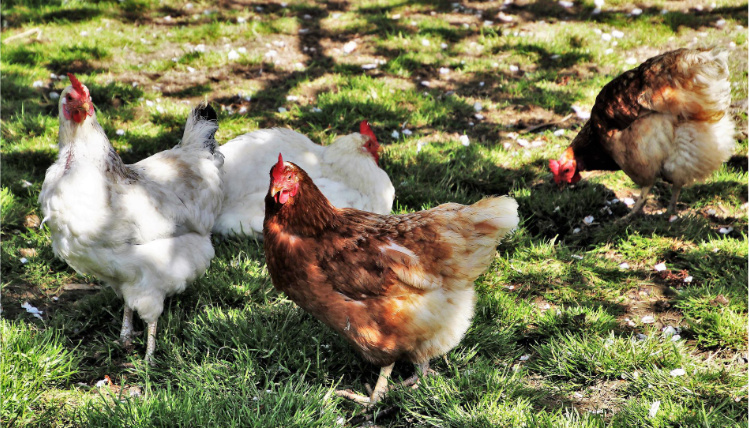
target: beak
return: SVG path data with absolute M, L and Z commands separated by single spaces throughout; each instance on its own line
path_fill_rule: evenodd
M 270 193 L 273 198 L 275 199 L 276 195 L 282 190 L 278 185 L 274 183 L 271 187 Z
M 82 107 L 83 110 L 87 115 L 90 108 L 90 104 L 88 102 L 84 102 L 81 107 Z

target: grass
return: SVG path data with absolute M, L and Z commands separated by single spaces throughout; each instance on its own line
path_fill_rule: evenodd
M 426 378 L 419 389 L 396 389 L 369 415 L 378 426 L 534 427 L 747 426 L 747 113 L 739 108 L 732 112 L 740 130 L 734 157 L 705 182 L 683 189 L 675 223 L 661 215 L 671 196 L 669 185 L 656 184 L 644 215 L 626 224 L 614 223 L 629 210 L 613 200 L 633 197 L 639 192 L 624 173 L 590 173 L 576 186 L 560 192 L 551 181 L 546 162 L 565 148 L 583 122 L 575 117 L 527 134 L 526 128 L 563 119 L 576 106 L 589 109 L 602 86 L 621 72 L 657 53 L 680 47 L 723 46 L 729 50 L 733 101 L 747 99 L 746 1 L 720 0 L 712 8 L 688 1 L 609 1 L 596 16 L 593 1 L 576 2 L 570 9 L 551 1 L 511 4 L 501 11 L 513 21 L 499 22 L 500 2 L 407 2 L 396 0 L 324 3 L 242 1 L 215 7 L 210 3 L 138 0 L 87 2 L 18 0 L 3 3 L 1 111 L 2 354 L 0 421 L 4 426 L 80 427 L 223 426 L 366 426 L 360 408 L 330 394 L 339 386 L 361 391 L 376 378 L 377 368 L 366 363 L 340 338 L 273 289 L 264 261 L 262 246 L 252 240 L 214 237 L 216 256 L 209 271 L 180 295 L 168 300 L 160 322 L 155 368 L 142 365 L 145 337 L 137 336 L 135 350 L 127 351 L 116 343 L 123 303 L 113 293 L 54 257 L 37 201 L 46 170 L 56 157 L 57 102 L 49 93 L 60 93 L 68 81 L 50 77 L 72 71 L 91 89 L 99 121 L 127 163 L 171 147 L 179 140 L 188 110 L 204 98 L 221 108 L 219 142 L 261 127 L 289 126 L 326 145 L 368 119 L 385 149 L 381 161 L 396 189 L 395 213 L 408 212 L 450 202 L 471 203 L 488 194 L 510 194 L 520 202 L 521 227 L 500 246 L 492 266 L 477 282 L 478 302 L 473 324 L 459 346 L 431 364 L 440 376 Z M 25 300 L 44 311 L 40 320 L 20 309 Z M 412 367 L 398 363 L 395 378 L 410 376 Z M 662 333 L 667 325 L 679 329 L 680 341 Z M 13 36 L 35 27 L 42 32 L 10 40 Z M 350 55 L 341 50 L 350 40 L 358 45 Z M 458 140 L 463 133 L 471 140 L 467 147 Z M 239 60 L 229 60 L 229 50 L 239 52 Z M 112 385 L 96 387 L 108 375 Z M 624 35 L 606 40 L 617 29 Z

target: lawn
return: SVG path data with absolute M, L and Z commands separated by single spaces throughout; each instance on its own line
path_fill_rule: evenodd
M 0 422 L 4 427 L 305 426 L 602 427 L 747 426 L 747 361 L 747 3 L 739 0 L 606 2 L 598 14 L 592 1 L 296 1 L 179 2 L 170 0 L 75 1 L 7 0 L 2 8 L 1 119 L 2 344 Z M 155 367 L 142 364 L 146 337 L 141 334 L 130 352 L 117 344 L 123 303 L 94 277 L 81 276 L 54 255 L 37 200 L 45 172 L 57 157 L 58 95 L 67 84 L 66 72 L 74 72 L 91 90 L 100 123 L 125 162 L 134 162 L 178 143 L 189 109 L 205 99 L 219 109 L 219 142 L 259 128 L 288 126 L 325 145 L 369 120 L 384 150 L 380 161 L 396 188 L 395 213 L 410 212 L 448 202 L 470 203 L 490 194 L 511 194 L 520 204 L 521 226 L 499 246 L 492 267 L 476 283 L 478 302 L 473 324 L 458 348 L 431 362 L 438 375 L 424 379 L 418 389 L 396 389 L 370 412 L 331 393 L 339 387 L 363 392 L 379 373 L 340 338 L 273 288 L 265 264 L 262 246 L 250 239 L 212 237 L 217 252 L 210 269 L 181 295 L 168 299 L 160 321 Z M 670 185 L 657 183 L 643 215 L 627 223 L 616 223 L 640 191 L 624 173 L 592 172 L 575 186 L 561 191 L 552 182 L 547 159 L 558 157 L 584 122 L 575 112 L 589 110 L 603 84 L 657 53 L 677 48 L 720 46 L 729 51 L 734 116 L 738 129 L 735 155 L 706 181 L 683 189 L 676 222 L 663 215 L 671 194 Z M 399 362 L 394 379 L 410 377 L 413 367 Z M 26 302 L 43 312 L 36 317 L 21 306 Z

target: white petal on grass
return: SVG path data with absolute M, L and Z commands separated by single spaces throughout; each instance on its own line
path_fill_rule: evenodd
M 421 81 L 420 84 L 425 87 L 429 87 L 431 86 L 431 82 L 430 81 L 424 80 L 425 81 Z
M 628 198 L 624 198 L 622 201 L 626 206 L 630 207 L 634 205 L 635 203 L 634 199 L 630 198 L 626 197 Z
M 288 95 L 286 98 L 287 101 L 296 101 L 298 100 L 298 96 L 292 95 Z
M 652 404 L 649 410 L 648 417 L 653 419 L 656 415 L 659 409 L 661 403 L 658 399 L 652 403 Z
M 116 131 L 116 135 L 121 136 L 125 134 L 125 131 L 123 129 L 119 129 L 117 130 Z
M 26 301 L 20 306 L 24 309 L 30 314 L 40 319 L 42 319 L 41 315 L 44 312 L 40 310 L 32 305 L 27 301 Z
M 450 69 L 446 67 L 442 67 L 439 69 L 439 73 L 442 74 L 448 74 L 450 71 Z
M 729 233 L 733 231 L 735 229 L 732 227 L 722 227 L 719 229 L 719 233 L 724 234 L 724 235 Z
M 237 23 L 244 23 L 246 22 L 246 18 L 242 17 L 237 17 Z
M 684 278 L 683 282 L 687 283 L 691 283 L 693 280 L 693 276 L 688 276 Z
M 625 60 L 625 63 L 629 65 L 633 65 L 637 63 L 637 59 L 633 57 L 630 57 Z
M 624 34 L 622 31 L 618 30 L 613 30 L 611 33 L 611 35 L 615 38 L 623 38 Z
M 286 113 L 287 111 L 287 109 L 283 107 L 279 107 L 278 110 L 279 113 Z
M 583 260 L 583 256 L 577 255 L 573 255 L 570 257 L 572 257 L 579 260 Z
M 678 220 L 678 216 L 677 215 L 673 215 L 669 217 L 669 222 L 676 222 L 674 221 Z
M 95 386 L 98 388 L 101 388 L 108 385 L 109 383 L 106 378 L 98 381 L 97 382 Z
M 626 262 L 624 262 L 619 265 L 619 268 L 625 270 L 630 268 L 630 265 Z
M 235 61 L 239 59 L 240 57 L 239 53 L 236 51 L 232 49 L 228 54 L 227 56 L 228 60 L 233 61 Z
M 443 50 L 448 48 L 448 44 L 446 43 L 441 43 L 441 45 L 440 46 L 442 50 L 443 48 Z
M 404 136 L 408 136 L 412 135 L 412 131 L 408 129 L 403 129 L 402 132 Z
M 484 118 L 483 114 L 477 113 L 473 116 L 478 120 L 483 120 Z
M 417 144 L 417 153 L 419 153 L 426 144 L 425 142 L 419 141 Z
M 61 95 L 57 92 L 53 91 L 49 93 L 50 100 L 51 99 L 58 99 L 60 96 Z
M 589 225 L 593 223 L 594 219 L 594 217 L 592 216 L 587 216 L 583 219 L 583 223 L 587 225 Z
M 674 377 L 682 376 L 686 374 L 686 372 L 683 368 L 679 368 L 671 371 L 670 370 L 670 374 L 673 378 Z
M 638 8 L 634 8 L 630 13 L 630 15 L 634 16 L 638 16 L 642 14 L 642 9 Z
M 566 130 L 564 129 L 559 129 L 555 131 L 554 131 L 553 135 L 557 137 L 564 135 Z
M 647 340 L 647 336 L 645 334 L 639 333 L 637 335 L 636 333 L 636 338 L 641 341 L 643 341 Z
M 581 228 L 574 228 L 572 232 L 573 234 L 577 234 L 581 232 Z
M 430 41 L 426 39 L 422 39 L 421 42 L 422 46 L 430 46 Z
M 272 58 L 277 56 L 278 52 L 275 50 L 270 50 L 264 54 L 265 57 Z
M 377 68 L 377 64 L 371 63 L 367 64 L 364 64 L 360 67 L 365 70 L 370 70 L 375 69 Z
M 237 47 L 237 52 L 241 54 L 245 54 L 247 53 L 247 49 L 244 47 L 239 47 L 238 49 Z
M 642 316 L 641 322 L 645 324 L 651 324 L 655 322 L 655 317 L 651 315 L 647 315 L 643 317 Z
M 343 45 L 343 50 L 346 54 L 350 54 L 351 53 L 357 48 L 357 43 L 354 41 L 350 41 Z
M 480 88 L 481 87 L 485 86 L 485 82 L 484 81 L 480 81 L 479 84 Z
M 529 354 L 525 354 L 520 357 L 520 361 L 527 361 L 530 357 L 530 355 Z
M 559 3 L 559 5 L 565 8 L 570 8 L 574 6 L 574 2 L 564 0 L 560 0 Z
M 510 71 L 514 73 L 515 72 L 519 71 L 519 67 L 516 65 L 510 65 L 509 68 Z
M 33 82 L 32 87 L 41 87 L 43 86 L 43 82 L 40 80 L 38 80 Z
M 671 337 L 675 335 L 676 335 L 676 330 L 674 327 L 670 326 L 667 326 L 663 328 L 662 331 L 663 336 L 667 337 Z
M 400 135 L 399 131 L 395 130 L 391 132 L 391 137 L 395 139 L 398 139 Z
M 508 15 L 502 12 L 499 12 L 497 16 L 497 19 L 503 22 L 508 23 L 513 21 L 514 20 L 513 16 Z
M 460 136 L 459 140 L 463 146 L 468 146 L 470 145 L 470 141 L 468 136 L 464 134 Z
M 665 271 L 667 268 L 665 264 L 666 263 L 659 263 L 654 266 L 654 269 L 659 272 Z
M 601 39 L 605 41 L 611 41 L 612 39 L 612 35 L 608 33 L 602 33 L 601 35 Z
M 681 340 L 681 336 L 678 334 L 676 334 L 672 336 L 670 340 L 672 341 L 670 342 L 675 342 Z
M 582 120 L 586 120 L 590 118 L 590 112 L 589 110 L 585 110 L 578 106 L 573 105 L 572 108 L 578 118 Z
M 483 111 L 482 110 L 483 108 L 481 103 L 479 102 L 475 102 L 473 106 L 474 110 L 477 112 Z
M 206 48 L 204 44 L 197 44 L 199 45 L 195 46 L 194 51 L 204 53 L 206 50 Z

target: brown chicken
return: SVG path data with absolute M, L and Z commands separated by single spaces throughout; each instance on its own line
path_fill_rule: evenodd
M 430 359 L 447 352 L 459 343 L 470 324 L 474 311 L 475 300 L 473 283 L 487 268 L 495 256 L 497 242 L 518 225 L 517 203 L 510 197 L 487 198 L 469 206 L 452 203 L 442 205 L 430 210 L 401 215 L 380 215 L 349 208 L 339 209 L 330 204 L 306 173 L 295 164 L 283 161 L 279 154 L 279 161 L 270 171 L 270 188 L 265 200 L 264 242 L 267 265 L 274 285 L 301 307 L 345 337 L 365 359 L 382 368 L 377 383 L 369 398 L 346 390 L 337 394 L 367 405 L 375 404 L 388 390 L 388 379 L 396 360 L 406 360 L 417 365 L 422 375 L 427 373 Z M 403 383 L 409 385 L 418 381 L 418 373 Z
M 575 183 L 580 180 L 579 170 L 623 170 L 634 182 L 642 187 L 640 198 L 625 219 L 639 212 L 655 182 L 659 177 L 673 185 L 673 195 L 667 211 L 674 212 L 682 186 L 706 178 L 731 156 L 734 145 L 734 123 L 727 111 L 731 101 L 727 51 L 679 49 L 651 58 L 636 68 L 625 72 L 605 86 L 597 97 L 589 120 L 559 159 L 549 161 L 556 184 Z

